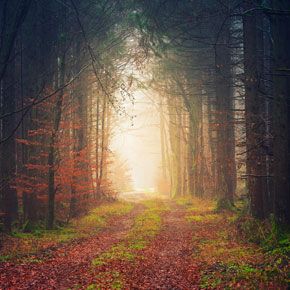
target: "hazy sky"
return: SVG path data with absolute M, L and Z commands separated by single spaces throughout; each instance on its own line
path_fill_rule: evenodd
M 129 101 L 126 102 L 126 112 L 130 115 L 136 115 L 133 121 L 133 127 L 130 117 L 120 117 L 118 121 L 118 125 L 115 129 L 115 132 L 112 144 L 113 151 L 119 152 L 124 159 L 127 160 L 130 167 L 135 189 L 140 188 L 148 188 L 155 187 L 155 182 L 160 166 L 161 154 L 160 149 L 159 114 L 152 100 L 153 96 L 148 92 L 144 93 L 140 91 L 135 91 L 134 94 L 136 100 L 134 105 Z

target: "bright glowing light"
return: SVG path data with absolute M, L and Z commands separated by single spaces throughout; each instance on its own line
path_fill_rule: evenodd
M 136 116 L 133 121 L 133 125 L 129 117 L 120 117 L 119 123 L 115 129 L 114 137 L 112 143 L 113 151 L 118 152 L 123 158 L 127 160 L 130 167 L 133 181 L 134 190 L 140 189 L 154 191 L 156 177 L 160 168 L 161 151 L 160 149 L 159 114 L 155 104 L 152 101 L 152 96 L 148 97 L 149 92 L 135 91 L 133 93 L 135 97 L 135 104 L 133 105 L 129 100 L 125 102 L 126 111 L 129 116 Z

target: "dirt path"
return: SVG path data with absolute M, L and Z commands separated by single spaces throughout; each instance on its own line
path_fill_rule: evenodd
M 132 225 L 135 216 L 142 212 L 143 207 L 137 204 L 131 213 L 120 217 L 116 217 L 111 219 L 108 226 L 98 234 L 90 237 L 72 242 L 59 247 L 55 250 L 46 253 L 47 256 L 43 262 L 31 263 L 22 263 L 24 264 L 4 262 L 6 263 L 0 263 L 0 289 L 68 289 L 74 285 L 87 285 L 93 282 L 94 276 L 93 272 L 89 271 L 91 267 L 91 262 L 95 256 L 111 247 L 112 245 L 117 243 L 125 236 Z
M 170 201 L 154 201 L 150 204 L 137 204 L 131 213 L 120 217 L 115 217 L 103 231 L 92 237 L 62 246 L 51 252 L 49 257 L 38 263 L 0 263 L 0 289 L 85 289 L 89 290 L 100 289 L 166 289 L 170 290 L 213 289 L 287 289 L 285 277 L 287 261 L 279 260 L 279 265 L 275 262 L 272 267 L 268 259 L 258 247 L 240 241 L 234 235 L 230 214 L 217 214 L 212 211 L 212 205 L 199 203 L 187 205 Z
M 184 208 L 173 203 L 169 203 L 170 209 L 163 217 L 163 223 L 160 232 L 148 248 L 144 249 L 141 254 L 144 258 L 138 260 L 134 266 L 126 269 L 126 272 L 122 274 L 126 277 L 125 288 L 130 289 L 198 289 L 199 273 L 192 257 L 193 250 L 192 247 L 192 238 L 193 234 L 191 225 L 186 222 Z

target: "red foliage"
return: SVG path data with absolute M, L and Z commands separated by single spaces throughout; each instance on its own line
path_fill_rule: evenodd
M 63 97 L 62 117 L 59 129 L 56 136 L 56 141 L 54 147 L 56 152 L 55 157 L 57 161 L 54 168 L 55 174 L 56 208 L 61 208 L 57 213 L 58 217 L 66 219 L 69 212 L 69 206 L 72 196 L 72 189 L 75 191 L 74 198 L 78 198 L 78 212 L 80 213 L 87 208 L 90 201 L 94 193 L 93 183 L 91 177 L 91 167 L 88 156 L 90 148 L 87 147 L 77 152 L 75 144 L 79 141 L 75 139 L 82 127 L 79 121 L 74 114 L 78 108 L 71 100 L 72 99 L 66 92 Z M 35 199 L 44 204 L 47 202 L 48 184 L 48 152 L 53 133 L 53 114 L 57 99 L 57 95 L 40 104 L 34 109 L 36 117 L 32 119 L 31 129 L 27 131 L 27 139 L 17 139 L 18 143 L 26 146 L 29 156 L 21 174 L 18 175 L 14 183 L 20 199 L 25 192 L 26 196 L 33 194 Z M 49 94 L 53 90 L 47 89 L 45 94 Z

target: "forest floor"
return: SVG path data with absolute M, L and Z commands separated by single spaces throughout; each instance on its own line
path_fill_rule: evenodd
M 178 200 L 168 200 L 160 199 L 140 201 L 134 204 L 125 202 L 102 206 L 69 230 L 64 239 L 58 240 L 60 233 L 55 233 L 48 237 L 44 235 L 38 239 L 37 251 L 32 252 L 32 248 L 27 246 L 29 252 L 16 255 L 7 255 L 8 248 L 3 247 L 0 265 L 0 289 L 148 289 L 287 289 L 288 260 L 282 256 L 269 255 L 256 245 L 241 241 L 233 225 L 234 213 L 215 213 L 213 202 L 182 199 Z M 20 235 L 16 240 L 22 240 L 22 244 L 32 237 Z

